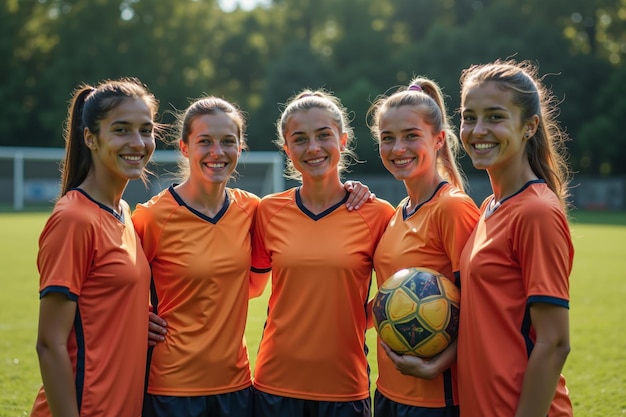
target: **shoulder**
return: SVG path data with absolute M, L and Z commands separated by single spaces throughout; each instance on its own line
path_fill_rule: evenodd
M 374 200 L 369 203 L 363 204 L 363 208 L 370 206 L 371 209 L 383 212 L 391 213 L 395 212 L 395 207 L 390 203 L 386 200 L 382 199 L 376 197 Z
M 356 213 L 369 222 L 373 219 L 383 222 L 385 226 L 389 219 L 393 216 L 395 212 L 395 208 L 387 201 L 383 199 L 375 198 L 373 201 L 365 203 L 362 207 L 357 210 L 354 210 L 353 213 Z
M 280 192 L 269 194 L 261 198 L 259 206 L 264 209 L 267 209 L 275 207 L 280 207 L 290 203 L 295 202 L 295 198 L 296 188 L 292 188 L 287 190 Z
M 451 185 L 447 185 L 438 196 L 438 211 L 447 216 L 460 215 L 458 214 L 468 213 L 478 215 L 479 210 L 476 204 L 472 198 L 464 192 Z
M 520 193 L 514 201 L 512 205 L 516 216 L 526 221 L 533 219 L 539 220 L 546 217 L 565 217 L 565 213 L 557 195 L 553 191 L 549 189 L 545 183 L 535 183 L 530 185 Z
M 177 207 L 179 206 L 168 189 L 165 189 L 146 202 L 137 204 L 132 214 L 133 221 L 135 222 L 140 219 L 152 219 L 157 218 L 166 213 L 169 213 Z
M 241 209 L 247 213 L 253 215 L 259 205 L 261 199 L 256 195 L 250 192 L 236 188 L 230 189 L 230 187 L 227 191 L 232 204 L 234 204 Z
M 97 203 L 91 200 L 79 191 L 71 190 L 58 200 L 48 221 L 50 223 L 74 224 L 80 227 L 85 227 L 97 223 L 101 210 Z
M 227 188 L 229 195 L 233 200 L 248 201 L 248 200 L 257 202 L 260 201 L 260 197 L 259 197 L 255 194 L 248 191 L 236 188 Z
M 73 245 L 78 246 L 87 245 L 94 237 L 101 224 L 101 217 L 103 210 L 94 202 L 78 191 L 69 191 L 66 195 L 60 198 L 57 202 L 41 233 L 39 240 L 40 248 L 54 246 L 56 251 L 62 246 L 68 247 Z

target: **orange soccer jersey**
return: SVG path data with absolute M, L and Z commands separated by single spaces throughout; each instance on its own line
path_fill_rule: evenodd
M 431 199 L 419 206 L 414 213 L 407 215 L 406 210 L 407 198 L 401 202 L 380 241 L 375 253 L 374 262 L 378 286 L 398 270 L 411 267 L 425 267 L 439 272 L 455 282 L 458 271 L 458 263 L 461 251 L 476 223 L 479 213 L 478 209 L 472 199 L 448 183 L 442 183 Z M 454 365 L 433 380 L 428 380 L 402 375 L 382 349 L 378 349 L 378 376 L 377 390 L 386 397 L 398 403 L 419 407 L 442 407 L 459 404 L 456 383 L 456 366 Z
M 40 274 L 40 293 L 42 297 L 51 292 L 61 292 L 77 303 L 75 320 L 67 345 L 74 372 L 80 416 L 111 416 L 136 417 L 141 415 L 148 331 L 148 298 L 150 270 L 131 221 L 129 206 L 122 201 L 123 212 L 119 216 L 108 208 L 97 203 L 80 190 L 69 190 L 57 203 L 39 239 L 38 267 Z M 43 387 L 35 401 L 31 416 L 51 416 Z
M 153 304 L 159 316 L 168 322 L 168 331 L 164 341 L 154 347 L 149 372 L 148 393 L 157 395 L 184 396 L 213 395 L 238 391 L 251 385 L 249 362 L 244 333 L 247 315 L 251 250 L 251 230 L 259 198 L 251 193 L 236 189 L 226 189 L 227 197 L 223 208 L 214 218 L 210 218 L 186 205 L 171 186 L 144 204 L 138 205 L 132 217 L 152 268 L 153 280 Z
M 262 270 L 272 268 L 272 291 L 269 302 L 268 316 L 256 362 L 254 383 L 257 389 L 270 394 L 293 398 L 323 401 L 352 401 L 369 398 L 369 381 L 365 342 L 366 320 L 366 309 L 373 267 L 372 260 L 375 248 L 393 212 L 393 206 L 381 200 L 365 204 L 360 210 L 349 212 L 345 206 L 345 200 L 316 216 L 302 205 L 297 188 L 262 198 L 258 209 L 253 248 L 253 267 Z
M 503 416 L 514 416 L 519 401 L 524 375 L 535 341 L 535 335 L 530 320 L 529 305 L 534 302 L 549 303 L 569 308 L 569 280 L 573 259 L 573 249 L 567 220 L 557 197 L 542 180 L 530 181 L 520 192 L 502 201 L 500 207 L 488 214 L 486 208 L 493 197 L 488 198 L 482 206 L 483 214 L 461 255 L 461 314 L 458 350 L 459 390 L 462 417 Z M 561 375 L 548 417 L 572 417 L 572 409 L 563 377 Z

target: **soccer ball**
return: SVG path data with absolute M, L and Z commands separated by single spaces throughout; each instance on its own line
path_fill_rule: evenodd
M 445 349 L 457 337 L 460 307 L 460 290 L 447 278 L 434 270 L 413 267 L 398 271 L 383 283 L 373 301 L 373 317 L 376 330 L 381 338 L 394 352 L 427 358 L 431 358 Z

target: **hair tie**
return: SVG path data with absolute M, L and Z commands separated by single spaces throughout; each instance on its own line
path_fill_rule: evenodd
M 416 84 L 413 84 L 408 87 L 409 92 L 410 91 L 414 91 L 423 92 L 423 90 L 421 86 Z

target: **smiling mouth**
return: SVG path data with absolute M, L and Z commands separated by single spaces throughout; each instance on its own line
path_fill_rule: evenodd
M 391 161 L 394 166 L 403 166 L 408 164 L 414 160 L 414 158 L 407 158 L 403 159 L 399 159 Z
M 497 145 L 498 144 L 488 143 L 479 143 L 477 144 L 473 144 L 472 146 L 477 150 L 487 150 L 495 148 Z
M 142 155 L 121 155 L 121 158 L 126 161 L 131 162 L 137 162 L 142 160 L 144 156 Z
M 310 164 L 313 165 L 318 164 L 322 162 L 326 159 L 325 157 L 322 157 L 318 158 L 305 161 L 306 164 Z
M 225 167 L 226 165 L 225 161 L 220 163 L 205 163 L 206 166 L 210 168 L 216 169 L 220 169 Z

